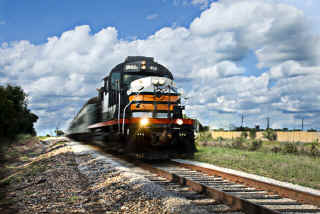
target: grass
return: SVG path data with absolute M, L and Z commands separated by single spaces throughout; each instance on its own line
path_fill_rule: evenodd
M 41 140 L 45 141 L 46 140 L 51 137 L 45 136 L 37 136 L 38 139 Z
M 25 176 L 36 176 L 43 172 L 47 170 L 48 168 L 47 164 L 42 162 L 34 162 L 26 167 L 20 168 L 22 169 L 17 169 L 17 167 L 6 166 L 7 169 L 15 169 L 19 170 L 9 176 L 6 177 L 2 179 L 0 179 L 0 184 L 9 185 L 7 184 L 14 183 L 19 183 L 23 181 Z
M 19 157 L 19 160 L 25 162 L 30 160 L 30 158 L 28 157 L 29 156 L 23 155 Z
M 71 196 L 69 199 L 70 202 L 73 202 L 79 200 L 79 196 L 74 195 L 75 196 Z
M 37 149 L 36 144 L 38 140 L 36 137 L 29 135 L 18 135 L 15 140 L 13 140 L 2 147 L 4 149 L 3 160 L 4 162 L 3 167 L 0 168 L 0 184 L 7 185 L 13 183 L 19 183 L 24 180 L 24 177 L 29 175 L 32 176 L 36 176 L 40 173 L 44 171 L 48 168 L 46 161 L 32 161 L 32 156 L 40 155 L 33 149 Z
M 314 188 L 320 189 L 320 157 L 314 157 L 290 154 L 266 152 L 262 150 L 256 151 L 250 151 L 225 147 L 210 147 L 198 146 L 198 151 L 195 156 L 194 160 L 204 162 L 210 163 L 215 165 L 242 171 L 272 178 L 279 180 L 297 184 Z
M 284 142 L 272 141 L 256 139 L 251 139 L 248 137 L 239 137 L 232 139 L 224 139 L 220 137 L 217 139 L 213 139 L 210 131 L 206 132 L 201 132 L 197 134 L 196 140 L 196 144 L 200 146 L 208 146 L 223 147 L 232 148 L 251 151 L 257 151 L 255 150 L 263 151 L 269 153 L 279 152 L 284 153 L 292 153 L 298 155 L 311 156 L 316 157 L 320 157 L 320 143 L 317 141 L 311 143 L 293 142 Z
M 19 134 L 18 136 L 17 134 L 16 141 L 20 142 L 24 142 L 30 140 L 32 137 L 33 139 L 33 136 L 29 134 Z

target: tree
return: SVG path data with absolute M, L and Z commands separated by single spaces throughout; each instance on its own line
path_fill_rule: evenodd
M 64 132 L 61 130 L 57 129 L 55 130 L 56 136 L 60 136 L 64 135 Z
M 38 117 L 34 114 L 30 112 L 30 111 L 27 107 L 28 103 L 27 102 L 27 96 L 21 87 L 8 85 L 5 87 L 0 85 L 0 138 L 14 138 L 18 134 L 30 134 L 35 135 L 36 133 L 35 128 L 34 130 L 33 123 L 37 122 Z
M 277 133 L 275 131 L 271 129 L 267 129 L 267 130 L 263 132 L 263 137 L 271 141 L 275 141 L 277 138 Z

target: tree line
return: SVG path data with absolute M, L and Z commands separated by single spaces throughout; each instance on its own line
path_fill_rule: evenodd
M 36 132 L 34 128 L 34 123 L 38 120 L 38 116 L 31 112 L 28 108 L 27 94 L 23 90 L 20 86 L 6 85 L 8 86 L 0 86 L 0 138 L 14 139 L 18 134 L 27 134 L 36 135 Z

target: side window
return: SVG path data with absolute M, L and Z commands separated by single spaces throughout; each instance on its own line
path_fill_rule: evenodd
M 107 91 L 109 91 L 108 84 L 108 78 L 105 78 L 104 81 L 104 92 L 106 95 Z
M 121 78 L 120 72 L 113 72 L 111 75 L 109 85 L 110 83 L 109 88 L 111 89 L 109 93 L 109 106 L 112 106 L 118 103 L 118 90 L 117 90 L 119 86 L 118 85 L 120 82 L 120 76 Z
M 111 88 L 112 90 L 116 90 L 118 88 L 118 84 L 120 84 L 120 72 L 113 72 L 111 78 Z

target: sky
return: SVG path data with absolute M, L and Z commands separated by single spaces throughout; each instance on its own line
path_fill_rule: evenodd
M 126 0 L 93 0 L 89 1 L 75 0 L 32 0 L 28 1 L 14 0 L 0 0 L 0 85 L 12 84 L 21 86 L 29 96 L 29 108 L 40 117 L 35 127 L 39 135 L 52 134 L 55 128 L 66 129 L 74 116 L 88 99 L 96 95 L 96 89 L 102 85 L 101 79 L 116 65 L 124 61 L 126 56 L 141 55 L 154 57 L 157 62 L 166 66 L 173 74 L 177 84 L 183 92 L 187 115 L 199 119 L 201 123 L 208 125 L 212 128 L 229 128 L 241 125 L 241 117 L 244 116 L 244 125 L 251 127 L 258 125 L 265 129 L 268 117 L 272 128 L 300 129 L 303 118 L 305 129 L 320 129 L 320 24 L 320 16 L 317 12 L 320 8 L 320 1 L 313 0 L 151 0 L 130 1 Z

